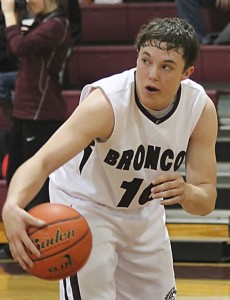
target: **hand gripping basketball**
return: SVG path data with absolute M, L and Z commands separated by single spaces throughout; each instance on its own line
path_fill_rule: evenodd
M 28 212 L 33 216 L 43 220 L 46 222 L 46 226 L 39 228 L 32 226 L 28 227 L 27 231 L 30 238 L 41 254 L 39 258 L 34 255 L 28 250 L 26 251 L 35 265 L 31 268 L 27 268 L 28 272 L 37 277 L 48 280 L 56 280 L 65 278 L 73 275 L 79 271 L 84 266 L 88 259 L 92 248 L 92 234 L 87 222 L 83 216 L 73 208 L 60 204 L 44 203 L 33 208 Z

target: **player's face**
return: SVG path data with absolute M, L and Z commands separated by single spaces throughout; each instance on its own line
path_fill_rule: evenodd
M 34 15 L 49 13 L 50 11 L 54 10 L 55 7 L 52 6 L 57 4 L 56 3 L 56 2 L 52 0 L 27 0 L 28 6 L 29 11 Z
M 191 67 L 184 71 L 185 62 L 184 61 L 181 54 L 173 50 L 168 51 L 159 49 L 159 48 L 151 46 L 141 47 L 138 55 L 137 62 L 136 80 L 137 92 L 139 98 L 143 105 L 151 109 L 156 110 L 161 110 L 167 107 L 171 102 L 174 98 L 180 85 L 181 80 L 188 78 L 192 73 L 195 68 Z

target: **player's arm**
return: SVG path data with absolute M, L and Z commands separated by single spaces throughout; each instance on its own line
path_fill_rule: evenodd
M 114 117 L 112 109 L 102 92 L 98 89 L 93 91 L 76 109 L 70 117 L 56 132 L 49 140 L 34 156 L 19 167 L 12 179 L 8 192 L 7 201 L 17 204 L 21 207 L 25 207 L 28 203 L 36 194 L 39 191 L 45 180 L 50 174 L 88 146 L 95 138 L 107 139 L 110 135 L 113 129 Z
M 189 144 L 186 162 L 186 179 L 187 183 L 186 188 L 186 196 L 184 200 L 181 204 L 185 211 L 193 214 L 204 215 L 214 211 L 217 193 L 216 188 L 216 180 L 217 176 L 215 148 L 218 126 L 216 110 L 212 101 L 210 99 L 207 103 L 192 135 Z
M 180 204 L 184 210 L 192 214 L 202 215 L 206 215 L 214 210 L 217 192 L 216 191 L 216 167 L 215 146 L 217 134 L 217 117 L 216 110 L 211 99 L 209 99 L 194 130 L 190 139 L 186 157 L 186 183 L 179 172 L 169 172 L 158 177 L 153 183 L 157 185 L 152 190 L 152 194 L 153 199 L 165 198 L 168 200 L 163 200 L 160 204 L 167 205 Z
M 5 204 L 3 208 L 2 216 L 13 257 L 25 268 L 27 264 L 32 264 L 24 250 L 24 245 L 34 253 L 38 253 L 28 237 L 25 230 L 28 225 L 41 226 L 43 223 L 33 218 L 22 209 L 30 202 L 42 186 L 49 174 L 62 165 L 85 148 L 96 138 L 106 139 L 110 136 L 113 129 L 114 121 L 113 109 L 101 91 L 98 89 L 92 92 L 76 109 L 69 119 L 65 123 L 35 155 L 24 163 L 15 173 L 10 184 Z

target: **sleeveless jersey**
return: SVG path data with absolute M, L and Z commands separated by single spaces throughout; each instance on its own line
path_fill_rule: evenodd
M 182 81 L 176 96 L 176 100 L 173 109 L 166 115 L 159 119 L 151 115 L 141 104 L 135 92 L 135 68 L 107 78 L 102 79 L 83 88 L 80 101 L 84 100 L 93 88 L 100 87 L 111 103 L 114 112 L 115 120 L 114 128 L 110 138 L 106 141 L 95 140 L 84 150 L 56 171 L 52 173 L 50 177 L 53 185 L 72 198 L 76 198 L 95 202 L 102 205 L 126 209 L 136 209 L 144 206 L 151 202 L 155 202 L 156 207 L 162 207 L 157 200 L 151 201 L 150 194 L 154 178 L 162 173 L 170 171 L 177 171 L 184 161 L 190 137 L 199 119 L 208 97 L 204 90 L 200 85 L 189 79 Z

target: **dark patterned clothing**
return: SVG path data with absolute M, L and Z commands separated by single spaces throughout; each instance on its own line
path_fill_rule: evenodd
M 10 52 L 19 58 L 20 62 L 15 89 L 15 98 L 13 116 L 20 119 L 41 120 L 64 120 L 66 107 L 64 100 L 61 93 L 62 88 L 59 79 L 59 75 L 62 70 L 71 41 L 71 34 L 69 22 L 63 13 L 58 10 L 44 16 L 37 16 L 32 26 L 26 34 L 22 34 L 19 26 L 15 25 L 6 28 L 6 33 Z

